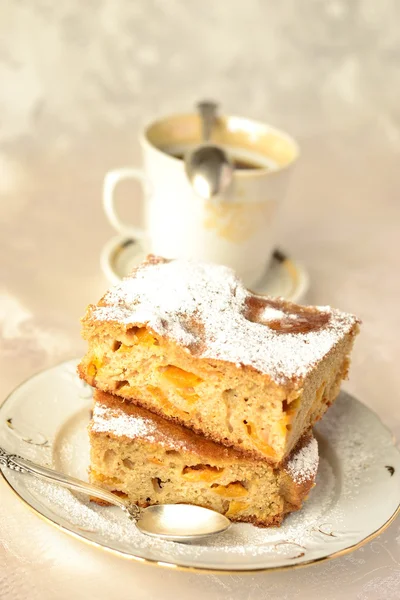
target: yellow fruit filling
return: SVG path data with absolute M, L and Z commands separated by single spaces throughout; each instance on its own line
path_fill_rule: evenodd
M 168 366 L 162 369 L 162 379 L 173 385 L 178 388 L 190 388 L 200 384 L 203 380 L 199 377 L 193 373 L 184 370 L 178 367 L 172 365 L 168 365 Z
M 239 482 L 232 482 L 225 486 L 221 485 L 214 484 L 211 489 L 214 492 L 220 496 L 226 498 L 234 498 L 243 497 L 248 495 L 248 490 Z
M 287 432 L 288 431 L 287 426 L 290 421 L 291 420 L 284 417 L 279 421 L 272 425 L 271 430 L 272 435 L 276 435 L 278 437 L 286 438 Z
M 91 470 L 91 475 L 92 479 L 94 479 L 98 482 L 104 483 L 107 485 L 119 484 L 121 481 L 114 477 L 107 476 L 92 469 Z
M 293 401 L 287 405 L 287 409 L 285 411 L 288 417 L 293 417 L 297 412 L 300 405 L 300 398 L 297 398 L 297 399 Z
M 122 353 L 127 352 L 129 352 L 131 350 L 132 346 L 131 346 L 124 344 L 121 343 L 120 347 L 118 348 L 118 352 Z
M 138 341 L 138 343 L 149 346 L 155 345 L 158 343 L 154 336 L 145 328 L 141 328 L 137 330 L 135 334 Z
M 87 367 L 87 374 L 91 377 L 95 377 L 99 369 L 100 369 L 102 365 L 102 361 L 100 358 L 93 356 Z
M 228 510 L 225 514 L 228 518 L 236 516 L 239 513 L 247 509 L 249 505 L 249 503 L 241 501 L 236 500 L 232 500 L 230 503 Z
M 189 392 L 184 392 L 186 393 L 180 392 L 179 394 L 189 405 L 194 403 L 198 401 L 199 399 L 199 395 L 195 393 Z
M 161 465 L 161 467 L 164 463 L 159 459 L 155 457 L 151 457 L 153 458 L 148 458 L 148 462 L 158 465 Z
M 276 454 L 275 450 L 268 444 L 264 441 L 260 439 L 256 432 L 256 429 L 253 423 L 247 422 L 246 425 L 246 429 L 248 434 L 251 438 L 254 444 L 257 448 L 259 450 L 266 456 L 273 458 L 275 458 Z
M 171 402 L 167 399 L 164 393 L 160 388 L 153 386 L 148 386 L 147 390 L 154 399 L 156 399 L 163 409 L 163 412 L 168 415 L 175 416 L 182 419 L 187 419 L 188 413 L 179 409 Z
M 160 369 L 161 373 L 161 382 L 169 388 L 173 387 L 175 392 L 189 404 L 192 404 L 198 400 L 199 400 L 199 396 L 195 391 L 195 386 L 199 385 L 203 380 L 193 373 L 184 370 L 173 365 L 169 365 Z
M 192 482 L 210 482 L 214 481 L 220 477 L 224 470 L 223 468 L 213 467 L 206 465 L 196 465 L 191 467 L 189 466 L 184 467 L 182 474 L 185 479 Z
M 154 336 L 147 329 L 143 327 L 144 328 L 133 328 L 126 332 L 122 338 L 125 341 L 120 340 L 116 340 L 114 342 L 117 346 L 116 351 L 120 353 L 130 352 L 134 346 L 139 344 L 150 347 L 151 346 L 158 345 L 158 342 Z

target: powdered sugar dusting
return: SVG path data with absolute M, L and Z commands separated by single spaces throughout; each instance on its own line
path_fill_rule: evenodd
M 155 441 L 154 434 L 156 427 L 152 421 L 141 416 L 133 416 L 122 410 L 116 409 L 112 409 L 96 402 L 93 409 L 92 430 L 96 432 L 101 432 L 112 433 L 118 437 L 125 436 L 134 439 L 140 437 L 144 437 L 151 441 Z
M 141 439 L 151 443 L 156 443 L 170 449 L 183 450 L 187 450 L 188 448 L 184 438 L 180 439 L 165 434 L 152 419 L 138 414 L 132 414 L 121 408 L 109 407 L 98 402 L 95 402 L 93 410 L 93 415 L 91 423 L 91 430 L 97 433 L 105 433 L 110 434 L 116 437 L 126 437 L 132 440 Z
M 355 317 L 330 308 L 300 309 L 281 300 L 253 296 L 236 277 L 233 271 L 227 267 L 180 260 L 168 262 L 148 262 L 141 265 L 132 276 L 125 279 L 106 294 L 99 306 L 94 309 L 92 316 L 97 320 L 116 321 L 125 325 L 147 325 L 157 333 L 170 338 L 200 357 L 225 361 L 238 365 L 250 366 L 262 373 L 267 374 L 279 384 L 291 379 L 301 380 L 357 322 Z M 324 320 L 317 326 L 307 329 L 307 321 L 311 317 L 316 323 L 318 318 Z M 278 323 L 282 318 L 280 331 L 272 327 L 272 322 Z M 259 308 L 251 313 L 250 304 L 258 302 Z
M 263 322 L 272 320 L 281 319 L 285 317 L 285 313 L 282 311 L 269 306 L 267 306 L 261 313 L 259 319 Z
M 313 436 L 307 444 L 306 444 L 297 452 L 293 455 L 291 457 L 287 463 L 285 469 L 296 483 L 301 484 L 311 480 L 315 477 L 318 467 L 319 460 L 318 445 L 316 440 Z

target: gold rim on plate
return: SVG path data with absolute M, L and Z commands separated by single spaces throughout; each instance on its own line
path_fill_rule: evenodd
M 220 575 L 225 574 L 250 574 L 281 571 L 309 566 L 313 564 L 319 563 L 346 555 L 360 548 L 375 538 L 386 530 L 397 517 L 400 513 L 400 503 L 391 518 L 377 530 L 356 544 L 349 547 L 326 556 L 296 564 L 277 567 L 263 567 L 259 568 L 230 570 L 224 569 L 212 569 L 205 567 L 191 567 L 163 561 L 158 561 L 137 556 L 113 549 L 88 539 L 55 522 L 30 505 L 11 485 L 4 475 L 3 471 L 0 468 L 1 477 L 19 500 L 44 521 L 50 524 L 59 530 L 89 545 L 119 557 L 139 563 L 182 571 L 209 574 L 216 574 Z

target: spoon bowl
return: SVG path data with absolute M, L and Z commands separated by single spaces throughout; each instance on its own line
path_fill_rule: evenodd
M 182 541 L 188 541 L 209 536 L 214 534 L 221 533 L 229 528 L 231 523 L 226 517 L 212 510 L 203 507 L 185 504 L 171 504 L 167 505 L 157 505 L 151 506 L 143 510 L 136 524 L 136 525 L 141 532 L 147 535 L 167 540 Z
M 217 145 L 209 144 L 205 144 L 198 147 L 187 156 L 185 163 L 186 173 L 191 184 L 196 193 L 206 200 L 221 194 L 230 186 L 233 176 L 233 165 L 224 150 Z
M 186 155 L 185 160 L 185 168 L 188 179 L 197 195 L 207 200 L 224 193 L 231 184 L 233 179 L 234 167 L 226 152 L 219 146 L 209 142 L 216 117 L 217 105 L 213 102 L 200 102 L 197 107 L 201 121 L 203 143 Z

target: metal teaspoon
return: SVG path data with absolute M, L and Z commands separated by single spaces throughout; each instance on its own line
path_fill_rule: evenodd
M 198 195 L 205 199 L 210 199 L 215 196 L 222 194 L 230 185 L 232 181 L 234 169 L 231 161 L 224 150 L 219 146 L 209 142 L 216 117 L 217 105 L 213 102 L 201 102 L 197 105 L 202 125 L 202 135 L 203 143 L 187 154 L 185 158 L 185 168 L 187 176 L 193 188 Z
M 166 540 L 186 542 L 191 541 L 225 531 L 231 524 L 228 518 L 210 509 L 188 504 L 174 504 L 154 505 L 143 509 L 133 503 L 128 502 L 114 494 L 97 486 L 37 464 L 14 454 L 10 454 L 0 447 L 0 467 L 5 467 L 20 473 L 32 475 L 75 491 L 82 492 L 110 503 L 121 508 L 130 519 L 134 521 L 139 530 L 144 534 Z

